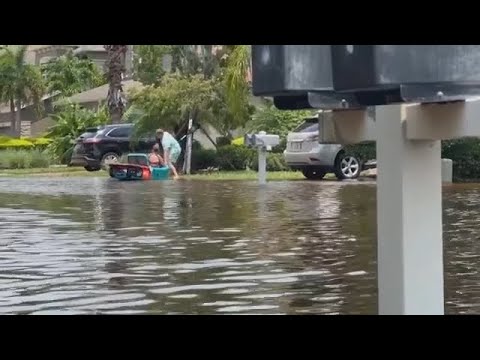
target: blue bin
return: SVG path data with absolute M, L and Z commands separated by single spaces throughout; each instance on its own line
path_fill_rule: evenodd
M 152 180 L 167 180 L 169 179 L 169 175 L 170 169 L 167 167 L 156 167 L 152 168 Z

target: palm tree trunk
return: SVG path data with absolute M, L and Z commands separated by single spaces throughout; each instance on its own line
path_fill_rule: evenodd
M 15 126 L 15 137 L 20 138 L 21 134 L 21 102 L 19 99 L 16 103 L 16 109 L 17 107 L 15 114 L 16 125 Z
M 14 99 L 12 98 L 10 98 L 10 108 L 11 122 L 10 131 L 13 136 L 17 135 L 16 134 L 16 121 L 15 106 Z
M 125 108 L 125 100 L 123 94 L 122 77 L 125 72 L 125 58 L 127 49 L 127 45 L 104 45 L 108 55 L 107 66 L 108 67 L 107 76 L 109 83 L 109 88 L 107 98 L 107 103 L 112 123 L 115 124 L 121 122 Z

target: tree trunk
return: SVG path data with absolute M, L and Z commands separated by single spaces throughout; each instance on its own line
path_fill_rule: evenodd
M 125 72 L 125 58 L 127 49 L 127 45 L 104 45 L 108 55 L 107 66 L 108 67 L 107 76 L 109 84 L 109 88 L 107 98 L 107 103 L 112 123 L 115 124 L 121 122 L 124 112 L 126 103 L 123 95 L 122 78 Z
M 16 118 L 15 107 L 15 103 L 13 98 L 11 98 L 9 102 L 10 102 L 10 109 L 11 121 L 10 132 L 12 136 L 15 136 L 16 134 Z
M 17 107 L 15 114 L 16 125 L 15 126 L 15 137 L 20 138 L 21 134 L 21 101 L 18 100 L 16 103 L 16 109 Z

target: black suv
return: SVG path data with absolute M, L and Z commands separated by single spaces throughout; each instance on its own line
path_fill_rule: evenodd
M 97 171 L 110 162 L 118 161 L 123 154 L 131 152 L 149 153 L 155 143 L 155 136 L 153 135 L 137 139 L 132 138 L 134 128 L 132 124 L 117 124 L 115 125 L 107 125 L 88 129 L 77 139 L 70 162 L 70 166 L 82 166 L 88 171 Z

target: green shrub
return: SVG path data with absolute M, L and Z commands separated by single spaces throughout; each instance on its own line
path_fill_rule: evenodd
M 34 148 L 39 149 L 44 149 L 50 144 L 52 140 L 47 138 L 22 138 L 18 139 L 5 136 L 0 136 L 0 150 L 7 149 L 30 149 Z
M 217 154 L 216 150 L 208 149 L 198 149 L 196 150 L 192 150 L 192 156 L 191 167 L 192 171 L 196 171 L 202 169 L 206 169 L 210 167 L 217 167 Z
M 33 138 L 25 139 L 31 141 L 36 149 L 46 149 L 46 148 L 52 141 L 52 139 L 40 137 L 41 138 Z
M 0 141 L 0 149 L 29 149 L 34 147 L 34 145 L 31 141 L 24 139 L 3 138 L 1 143 Z
M 231 145 L 231 139 L 227 137 L 223 137 L 217 137 L 216 139 L 216 143 L 217 147 L 221 147 Z
M 280 171 L 286 171 L 290 170 L 290 169 L 287 164 L 283 155 L 284 154 L 274 153 L 273 152 L 267 154 L 267 171 L 273 171 L 271 172 Z M 253 170 L 258 171 L 258 155 L 253 158 L 252 164 L 251 166 Z
M 370 142 L 365 142 L 357 144 L 348 145 L 343 148 L 347 154 L 353 155 L 360 159 L 363 162 L 370 160 L 376 159 L 376 142 L 372 141 L 368 141 Z
M 256 150 L 244 146 L 234 145 L 230 145 L 221 147 L 216 150 L 208 150 L 204 149 L 195 151 L 192 154 L 192 170 L 195 171 L 212 167 L 217 167 L 224 171 L 231 171 L 244 170 L 248 167 L 258 171 L 258 156 Z M 283 154 L 269 152 L 267 156 L 267 171 L 288 171 L 289 169 L 285 161 Z
M 217 166 L 222 170 L 230 171 L 239 170 L 244 170 L 248 167 L 251 167 L 253 159 L 256 155 L 256 150 L 248 148 L 244 146 L 229 145 L 227 146 L 219 147 L 217 150 Z
M 444 141 L 442 143 L 442 158 L 447 158 L 453 160 L 453 176 L 456 181 L 461 180 L 480 180 L 480 138 L 463 138 L 459 139 Z
M 34 149 L 30 150 L 15 150 L 9 149 L 11 150 L 4 150 L 0 151 L 0 168 L 9 169 L 37 168 L 46 167 L 50 166 L 50 158 L 46 152 Z
M 51 163 L 51 159 L 47 152 L 40 150 L 36 149 L 32 151 L 31 152 L 31 160 L 30 167 L 33 168 L 45 168 L 49 167 Z
M 452 140 L 442 141 L 442 158 L 447 158 L 453 160 L 453 172 L 454 180 L 480 180 L 480 138 L 463 138 Z M 364 161 L 372 159 L 376 159 L 376 151 L 375 142 L 368 142 L 364 143 L 346 146 L 345 149 L 348 152 L 356 155 Z

